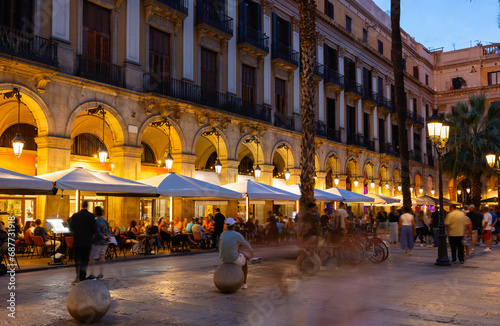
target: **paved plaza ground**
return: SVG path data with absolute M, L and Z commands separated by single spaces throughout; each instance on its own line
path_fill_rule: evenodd
M 256 249 L 257 255 L 264 258 L 261 264 L 250 265 L 249 288 L 232 295 L 225 295 L 218 292 L 212 281 L 213 272 L 219 263 L 218 253 L 214 251 L 184 256 L 167 256 L 150 259 L 108 263 L 103 282 L 109 287 L 112 298 L 111 308 L 98 325 L 443 325 L 500 325 L 500 308 L 498 296 L 500 280 L 500 246 L 489 253 L 481 252 L 461 265 L 438 267 L 433 264 L 437 254 L 436 248 L 416 248 L 412 256 L 404 256 L 398 246 L 392 246 L 390 258 L 381 264 L 362 263 L 356 267 L 348 266 L 339 271 L 333 262 L 323 268 L 316 276 L 300 278 L 294 272 L 296 246 L 288 246 Z M 72 287 L 71 282 L 75 277 L 74 267 L 16 274 L 16 319 L 7 318 L 7 309 L 2 309 L 0 324 L 15 325 L 77 325 L 66 309 L 66 297 Z M 0 299 L 6 306 L 8 278 L 0 277 Z

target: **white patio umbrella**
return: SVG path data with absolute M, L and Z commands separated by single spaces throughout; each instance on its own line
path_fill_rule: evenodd
M 325 192 L 331 193 L 340 196 L 344 198 L 343 202 L 350 203 L 373 203 L 376 201 L 373 198 L 353 192 L 344 189 L 333 187 L 335 188 L 330 188 L 325 190 Z
M 246 180 L 229 184 L 223 186 L 223 188 L 229 189 L 238 192 L 244 196 L 246 200 L 246 217 L 248 220 L 248 213 L 249 199 L 256 199 L 279 200 L 283 200 L 296 201 L 300 199 L 300 196 L 290 192 L 274 187 L 261 183 L 250 180 Z
M 318 189 L 314 189 L 314 196 L 316 200 L 328 202 L 337 201 L 339 202 L 345 200 L 342 196 L 328 192 Z M 293 185 L 289 186 L 285 189 L 290 192 L 300 196 L 301 194 L 300 184 L 295 184 Z
M 57 191 L 54 187 L 54 183 L 46 180 L 42 180 L 38 178 L 15 172 L 6 169 L 0 168 L 0 193 L 3 194 L 53 194 Z
M 391 197 L 374 194 L 368 194 L 364 195 L 372 198 L 376 201 L 372 204 L 376 206 L 381 205 L 388 205 L 400 203 L 400 199 Z
M 145 184 L 155 187 L 157 193 L 164 197 L 170 197 L 170 216 L 172 219 L 173 209 L 173 198 L 176 197 L 203 198 L 223 198 L 236 199 L 241 198 L 241 194 L 237 192 L 210 183 L 185 176 L 174 173 L 169 173 L 141 180 L 138 180 Z

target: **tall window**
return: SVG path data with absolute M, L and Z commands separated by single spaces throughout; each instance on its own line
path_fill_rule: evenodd
M 345 57 L 344 60 L 344 69 L 345 83 L 347 84 L 351 82 L 351 81 L 354 82 L 356 81 L 356 69 L 355 62 L 347 57 Z
M 378 87 L 377 91 L 379 96 L 384 96 L 383 87 L 383 78 L 379 76 L 377 79 L 377 89 Z
M 378 128 L 379 136 L 378 134 L 379 144 L 379 148 L 383 148 L 384 145 L 385 147 L 385 120 L 380 118 L 378 120 Z
M 363 67 L 363 88 L 366 90 L 371 91 L 372 89 L 372 85 L 371 81 L 372 79 L 372 75 L 371 70 L 367 69 L 368 68 Z
M 418 66 L 414 66 L 413 69 L 413 77 L 417 79 L 419 79 L 419 68 Z
M 488 73 L 488 85 L 496 85 L 500 84 L 500 71 L 494 71 L 496 72 L 492 72 Z
M 329 98 L 327 98 L 327 125 L 328 129 L 332 129 L 335 130 L 336 128 L 336 104 L 335 99 Z
M 406 59 L 403 58 L 402 62 L 403 60 L 403 71 L 407 71 L 406 66 Z
M 100 139 L 94 135 L 89 133 L 83 133 L 76 136 L 73 140 L 73 144 L 71 148 L 71 154 L 75 155 L 90 156 L 95 156 L 98 152 L 102 145 L 102 143 Z
M 211 51 L 201 47 L 201 86 L 204 90 L 208 90 L 215 91 L 218 89 L 218 83 L 217 60 L 217 53 Z
M 278 78 L 275 78 L 275 90 L 276 108 L 279 113 L 284 114 L 286 113 L 286 81 Z
M 28 150 L 37 150 L 37 145 L 35 141 L 35 137 L 37 137 L 37 128 L 32 125 L 24 123 L 20 123 L 19 126 L 15 124 L 9 127 L 1 134 L 0 139 L 0 147 L 7 147 L 12 148 L 12 140 L 16 135 L 19 130 L 25 142 L 23 149 Z
M 428 87 L 429 85 L 429 75 L 426 74 L 425 77 L 425 83 Z
M 346 15 L 345 18 L 345 27 L 348 32 L 352 32 L 352 18 Z
M 413 98 L 413 113 L 416 115 L 418 112 L 418 108 L 417 99 L 415 98 Z
M 332 71 L 338 72 L 338 51 L 335 49 L 325 44 L 324 49 L 324 59 L 326 72 L 329 73 L 330 69 Z
M 170 35 L 154 28 L 150 27 L 149 38 L 149 64 L 150 72 L 163 78 L 164 79 L 170 76 Z
M 334 5 L 329 0 L 325 0 L 325 13 L 329 18 L 334 19 Z
M 367 140 L 371 139 L 370 134 L 370 115 L 367 113 L 363 113 L 363 129 L 364 139 Z
M 378 52 L 383 55 L 384 53 L 384 45 L 382 41 L 380 40 L 377 41 L 378 48 Z
M 391 105 L 392 103 L 393 108 L 395 108 L 395 88 L 394 84 L 391 84 L 390 91 L 391 101 Z
M 255 68 L 244 64 L 242 66 L 242 98 L 244 101 L 251 102 L 255 102 Z
M 83 54 L 90 58 L 103 62 L 110 62 L 110 10 L 104 8 L 96 5 L 88 1 L 84 1 L 83 6 L 83 19 L 82 36 Z
M 356 111 L 355 107 L 346 105 L 347 111 L 347 118 L 346 129 L 348 137 L 349 138 L 350 136 L 352 140 L 353 139 L 356 132 Z
M 362 30 L 362 40 L 364 43 L 368 43 L 368 30 L 364 28 Z
M 1 8 L 0 11 L 0 25 L 11 28 L 23 31 L 29 33 L 33 33 L 33 25 L 34 7 L 33 0 L 2 0 L 0 3 Z
M 144 163 L 148 163 L 155 164 L 156 162 L 156 160 L 154 152 L 149 145 L 143 142 L 141 142 L 141 146 L 143 151 L 141 155 L 141 162 Z

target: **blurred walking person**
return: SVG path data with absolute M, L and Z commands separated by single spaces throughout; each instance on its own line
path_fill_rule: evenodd
M 73 245 L 75 265 L 76 271 L 78 276 L 73 283 L 75 284 L 86 279 L 87 275 L 87 268 L 92 245 L 93 236 L 96 232 L 97 226 L 94 215 L 88 211 L 88 201 L 84 200 L 82 203 L 82 209 L 71 216 L 70 228 L 73 233 Z
M 403 213 L 400 218 L 399 224 L 400 236 L 401 249 L 405 249 L 405 255 L 412 255 L 412 250 L 414 246 L 414 236 L 416 236 L 416 230 L 414 216 L 411 212 L 410 208 L 404 206 Z

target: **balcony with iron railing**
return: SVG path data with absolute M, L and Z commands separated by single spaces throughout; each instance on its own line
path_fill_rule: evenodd
M 394 148 L 392 144 L 390 143 L 384 143 L 386 144 L 381 144 L 380 148 L 381 148 L 380 154 L 381 152 L 382 154 L 382 147 L 384 152 L 385 153 L 389 155 L 395 155 Z
M 360 134 L 350 133 L 351 134 L 347 134 L 347 140 L 346 144 L 351 145 L 359 146 L 361 147 L 365 147 L 365 145 L 364 136 Z
M 101 61 L 84 55 L 78 55 L 77 60 L 78 65 L 77 68 L 76 75 L 81 77 L 116 86 L 122 87 L 124 83 L 123 84 L 123 80 L 122 67 L 106 62 Z
M 421 151 L 420 149 L 416 149 L 412 151 L 411 150 L 409 157 L 410 155 L 410 160 L 420 163 L 422 162 L 422 158 Z
M 369 140 L 371 139 L 365 137 L 364 140 L 364 146 L 367 150 L 374 151 L 375 151 L 375 142 L 373 140 Z
M 248 44 L 266 53 L 269 53 L 269 37 L 264 33 L 258 30 L 256 30 L 248 26 L 244 25 L 240 25 L 238 28 L 238 44 Z
M 316 136 L 323 137 L 327 138 L 327 128 L 325 123 L 318 121 L 316 121 L 315 124 L 315 128 Z
M 315 59 L 314 64 L 314 74 L 320 78 L 324 78 L 324 66 L 323 64 L 319 64 Z
M 188 13 L 188 0 L 156 0 L 159 2 L 171 8 L 181 12 L 187 15 Z
M 345 92 L 347 93 L 346 96 L 355 98 L 359 99 L 363 97 L 363 92 L 362 85 L 352 80 L 347 80 L 345 86 Z
M 216 10 L 211 6 L 200 1 L 196 5 L 196 14 L 195 25 L 202 25 L 204 24 L 210 26 L 219 31 L 225 34 L 223 38 L 229 39 L 232 37 L 233 31 L 233 18 L 228 16 L 222 11 Z
M 337 130 L 333 128 L 327 128 L 327 139 L 331 141 L 339 142 L 340 144 L 341 140 L 341 135 L 340 130 Z
M 45 64 L 57 67 L 59 65 L 58 60 L 58 43 L 52 40 L 37 36 L 33 34 L 14 29 L 0 25 L 0 53 L 11 55 L 20 58 Z
M 344 76 L 337 71 L 332 69 L 328 69 L 328 66 L 325 66 L 325 75 L 324 77 L 325 87 L 330 87 L 334 89 L 335 90 L 339 91 L 343 90 L 345 86 L 344 77 Z
M 274 121 L 274 126 L 282 128 L 293 131 L 295 131 L 295 126 L 294 119 L 291 117 L 285 114 L 279 112 L 275 112 Z
M 213 90 L 203 89 L 202 87 L 187 81 L 174 79 L 169 77 L 163 78 L 161 76 L 152 74 L 144 74 L 144 87 L 146 92 L 151 92 L 202 105 L 227 112 L 271 123 L 271 109 L 262 105 L 251 102 L 245 101 L 235 96 L 218 92 Z
M 416 111 L 411 111 L 407 109 L 407 118 L 415 123 L 423 126 L 425 122 L 423 117 L 415 112 Z
M 369 88 L 364 88 L 362 89 L 363 93 L 363 101 L 364 105 L 368 104 L 370 106 L 376 106 L 377 104 L 377 93 L 373 91 L 368 87 Z
M 272 59 L 275 59 L 282 60 L 286 63 L 291 64 L 290 68 L 292 69 L 296 69 L 299 65 L 299 52 L 293 50 L 290 46 L 279 43 L 273 43 L 272 46 Z
M 392 105 L 391 100 L 388 99 L 382 95 L 378 94 L 377 95 L 377 106 L 385 109 L 389 112 L 393 111 L 392 110 Z

